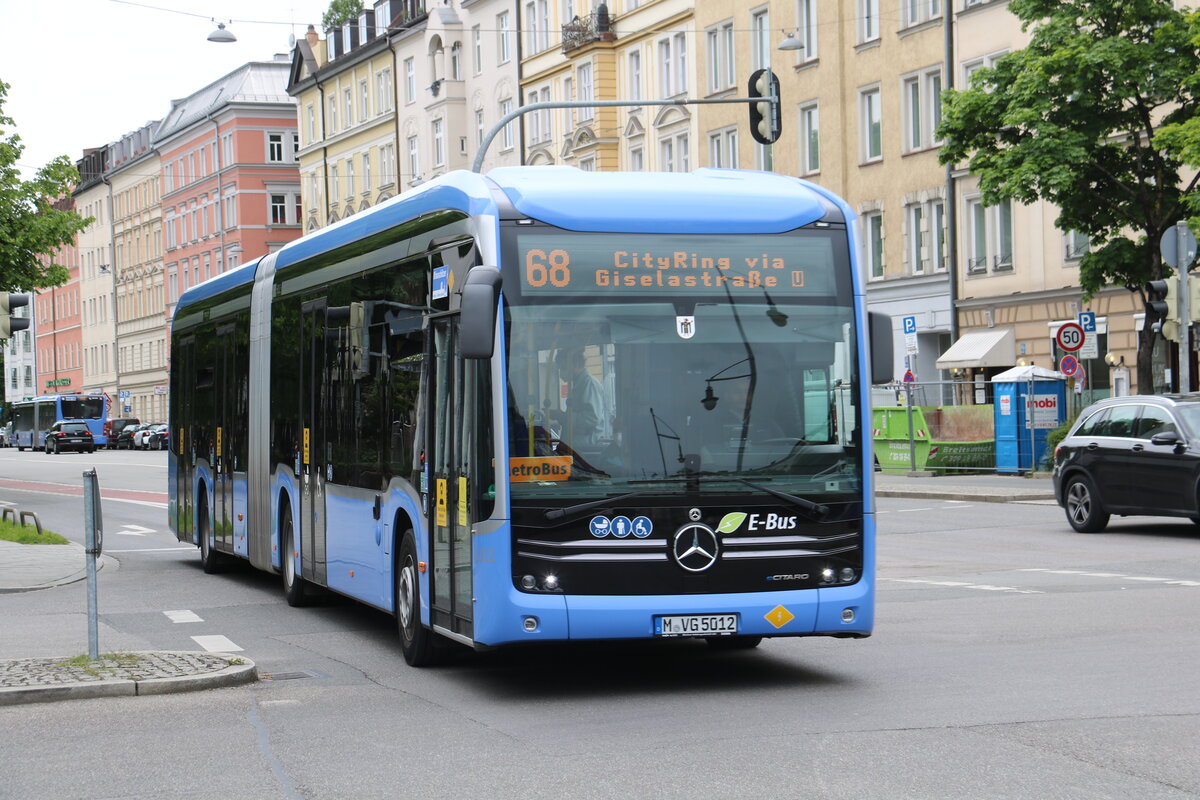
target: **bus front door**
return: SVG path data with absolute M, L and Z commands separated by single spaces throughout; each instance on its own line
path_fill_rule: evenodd
M 474 439 L 472 405 L 464 391 L 464 362 L 461 356 L 458 339 L 459 315 L 431 319 L 430 402 L 428 470 L 431 478 L 428 528 L 431 532 L 432 592 L 431 620 L 435 626 L 468 638 L 472 638 L 472 552 L 469 499 L 471 443 Z
M 297 477 L 300 484 L 300 543 L 302 576 L 322 586 L 327 585 L 325 483 L 326 449 L 327 353 L 326 332 L 327 303 L 324 297 L 303 303 L 301 318 L 301 415 L 302 425 L 299 457 L 300 473 Z

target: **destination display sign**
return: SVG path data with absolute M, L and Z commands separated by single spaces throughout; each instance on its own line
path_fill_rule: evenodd
M 521 289 L 524 294 L 607 294 L 625 296 L 695 294 L 753 294 L 760 297 L 765 290 L 774 296 L 835 294 L 833 239 L 820 231 L 811 236 L 715 235 L 663 235 L 530 232 L 517 237 Z

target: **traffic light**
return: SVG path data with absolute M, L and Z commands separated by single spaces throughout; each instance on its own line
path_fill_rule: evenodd
M 1158 319 L 1151 327 L 1169 340 L 1179 342 L 1179 307 L 1178 289 L 1179 279 L 1177 275 L 1172 275 L 1167 278 L 1149 281 L 1144 288 L 1148 296 L 1147 307 Z
M 8 339 L 14 331 L 26 330 L 30 323 L 29 317 L 11 317 L 11 309 L 29 305 L 29 294 L 20 294 L 0 293 L 0 339 Z
M 749 96 L 754 99 L 749 105 L 750 132 L 753 139 L 760 144 L 771 144 L 779 139 L 781 131 L 781 114 L 779 101 L 779 81 L 777 75 L 767 69 L 759 69 L 752 73 L 749 83 Z M 757 99 L 774 97 L 774 101 L 767 99 Z

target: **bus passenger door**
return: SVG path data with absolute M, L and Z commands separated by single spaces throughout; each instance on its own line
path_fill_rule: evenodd
M 172 406 L 178 413 L 171 416 L 170 423 L 173 427 L 168 438 L 175 457 L 176 532 L 187 541 L 192 541 L 194 500 L 192 481 L 194 473 L 193 443 L 195 421 L 192 417 L 193 410 L 191 399 L 195 397 L 196 387 L 195 336 L 187 336 L 176 345 L 171 355 L 173 376 L 177 376 L 172 390 L 178 395 L 172 398 Z
M 464 400 L 464 363 L 459 351 L 458 334 L 459 316 L 431 319 L 430 409 L 428 469 L 430 473 L 429 529 L 432 533 L 431 561 L 432 565 L 432 621 L 437 626 L 472 638 L 472 552 L 469 499 L 470 455 L 467 443 L 472 416 Z
M 233 497 L 231 467 L 233 462 L 229 455 L 229 435 L 232 410 L 231 395 L 237 384 L 232 357 L 233 344 L 235 340 L 235 326 L 231 324 L 217 328 L 215 346 L 216 356 L 213 399 L 215 424 L 213 434 L 213 463 L 211 467 L 214 481 L 212 519 L 216 549 L 233 552 L 233 540 L 232 507 Z
M 327 585 L 325 497 L 326 434 L 325 429 L 326 400 L 328 396 L 326 381 L 326 298 L 320 298 L 303 303 L 301 311 L 301 337 L 300 394 L 302 430 L 299 444 L 300 484 L 300 542 L 302 575 L 307 579 L 321 585 Z

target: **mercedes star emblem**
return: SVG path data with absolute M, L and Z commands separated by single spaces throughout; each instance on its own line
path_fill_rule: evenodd
M 672 545 L 672 554 L 677 564 L 686 571 L 698 573 L 707 570 L 717 562 L 719 554 L 719 541 L 715 532 L 704 524 L 690 524 L 682 527 L 675 533 Z

